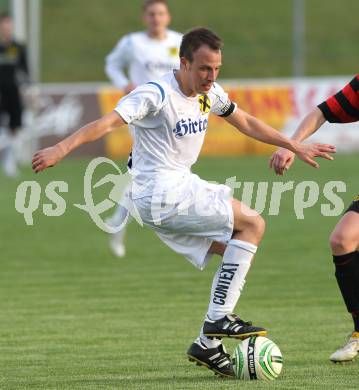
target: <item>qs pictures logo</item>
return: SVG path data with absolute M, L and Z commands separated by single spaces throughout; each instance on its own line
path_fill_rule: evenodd
M 108 233 L 115 233 L 120 231 L 125 225 L 130 214 L 142 227 L 142 221 L 136 208 L 128 195 L 128 189 L 131 182 L 131 176 L 127 171 L 124 175 L 117 165 L 111 160 L 104 157 L 100 157 L 92 160 L 87 167 L 84 176 L 84 204 L 73 204 L 73 206 L 88 213 L 93 222 L 102 230 Z M 35 181 L 24 181 L 18 186 L 15 201 L 15 209 L 24 216 L 25 221 L 27 225 L 34 225 L 33 213 L 39 208 L 42 190 L 40 184 Z M 63 181 L 54 181 L 47 184 L 45 191 L 45 195 L 51 203 L 44 203 L 42 209 L 44 215 L 49 216 L 62 216 L 66 211 L 67 205 L 65 199 L 58 193 L 67 193 L 69 190 L 69 185 Z M 101 214 L 120 204 L 127 210 L 127 215 L 121 223 L 114 227 L 106 223 Z M 93 177 L 97 168 L 103 164 L 109 165 L 116 170 L 115 174 L 108 174 L 104 177 L 93 184 Z M 108 184 L 112 186 L 107 198 L 95 204 L 93 197 L 93 190 Z

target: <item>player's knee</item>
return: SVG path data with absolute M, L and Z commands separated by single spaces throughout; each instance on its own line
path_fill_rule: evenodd
M 264 234 L 266 226 L 265 220 L 260 216 L 259 217 L 258 215 L 256 224 L 257 226 L 257 232 L 259 237 L 262 238 Z
M 255 237 L 260 241 L 263 236 L 265 231 L 265 222 L 263 218 L 259 215 L 258 215 L 254 217 L 250 217 L 248 221 L 249 227 L 250 230 Z
M 351 242 L 342 231 L 338 230 L 340 231 L 335 231 L 331 234 L 330 239 L 330 246 L 333 253 L 334 254 L 343 254 L 348 253 L 352 251 L 353 244 Z

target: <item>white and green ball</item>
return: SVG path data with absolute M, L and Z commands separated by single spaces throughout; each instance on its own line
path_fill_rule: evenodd
M 274 342 L 267 338 L 259 336 L 257 337 L 250 337 L 240 342 L 236 347 L 233 354 L 233 367 L 237 378 L 244 380 L 255 380 L 260 379 L 269 380 L 273 380 L 277 378 L 281 372 L 283 364 L 283 358 L 280 350 Z

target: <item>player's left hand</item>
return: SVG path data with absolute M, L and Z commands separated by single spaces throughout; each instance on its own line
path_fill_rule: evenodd
M 319 164 L 314 160 L 315 157 L 319 157 L 324 158 L 328 160 L 333 160 L 334 158 L 328 153 L 335 153 L 337 149 L 333 146 L 328 144 L 313 143 L 311 144 L 300 144 L 296 152 L 297 157 L 315 168 L 319 168 Z
M 35 153 L 32 160 L 32 168 L 35 173 L 37 173 L 49 167 L 52 167 L 58 163 L 62 159 L 64 155 L 59 145 L 54 145 L 54 146 L 47 148 L 41 150 Z

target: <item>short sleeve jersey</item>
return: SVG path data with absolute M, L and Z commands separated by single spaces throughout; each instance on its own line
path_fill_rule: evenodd
M 0 43 L 0 86 L 17 85 L 21 79 L 26 79 L 28 75 L 28 72 L 25 47 L 17 42 L 13 41 L 7 44 Z
M 355 122 L 359 120 L 359 73 L 341 90 L 337 93 L 319 105 L 318 107 L 322 112 L 326 120 L 333 123 L 344 123 Z
M 148 36 L 147 32 L 142 31 L 129 34 L 124 36 L 118 43 L 112 52 L 106 58 L 106 70 L 113 83 L 119 88 L 125 87 L 130 80 L 136 86 L 140 85 L 153 79 L 157 79 L 173 69 L 179 69 L 179 49 L 182 38 L 182 34 L 168 29 L 165 40 L 157 40 Z M 128 79 L 122 71 L 127 68 L 128 75 Z
M 156 181 L 163 183 L 167 182 L 171 185 L 182 176 L 190 173 L 191 166 L 196 162 L 204 141 L 210 112 L 220 116 L 227 116 L 236 110 L 236 105 L 230 101 L 227 94 L 218 83 L 214 83 L 208 94 L 188 97 L 182 93 L 173 72 L 169 72 L 158 81 L 140 86 L 120 100 L 115 110 L 129 125 L 134 137 L 134 142 L 132 154 L 132 173 L 134 183 L 145 189 L 133 195 L 134 199 L 151 195 Z

